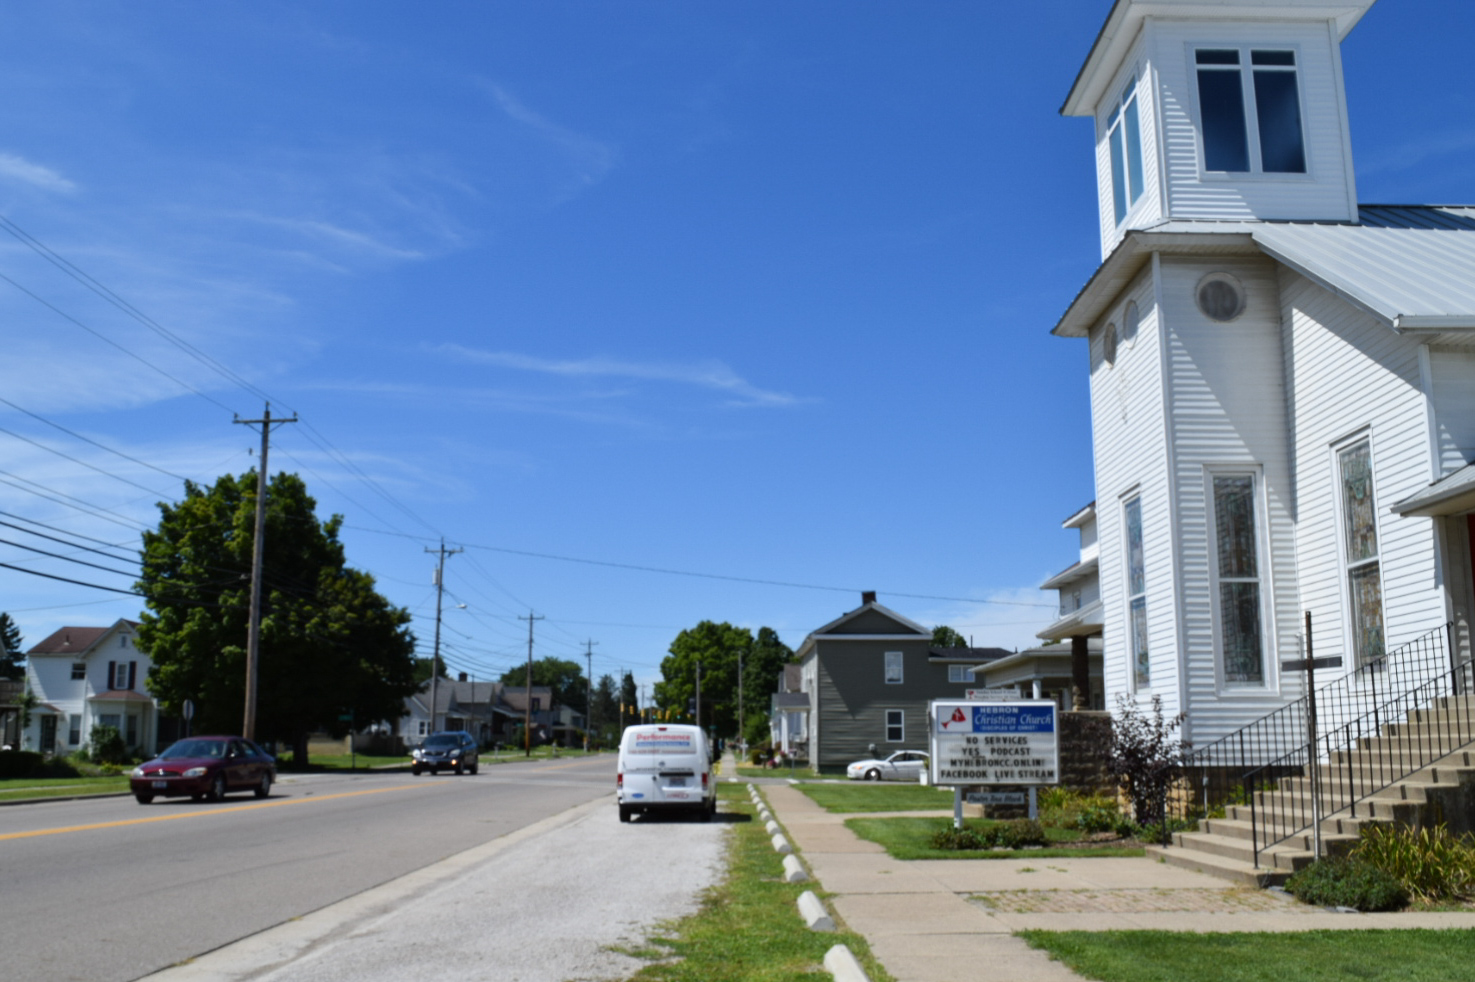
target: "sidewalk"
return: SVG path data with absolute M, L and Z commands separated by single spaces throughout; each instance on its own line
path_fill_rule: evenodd
M 954 982 L 962 979 L 1019 982 L 1068 982 L 1081 977 L 1013 935 L 1031 929 L 1067 931 L 1154 930 L 1197 932 L 1287 932 L 1328 929 L 1475 928 L 1475 912 L 1340 914 L 1302 904 L 1282 894 L 1240 887 L 1202 873 L 1143 858 L 1048 858 L 1037 860 L 894 860 L 879 845 L 860 839 L 842 824 L 851 816 L 828 813 L 786 782 L 755 782 L 817 882 L 832 895 L 827 902 L 849 928 L 865 936 L 874 955 L 899 982 Z

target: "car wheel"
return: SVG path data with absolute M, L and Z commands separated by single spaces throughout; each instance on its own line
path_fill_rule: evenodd
M 422 768 L 415 764 L 412 768 L 412 775 L 418 776 L 422 773 Z
M 205 793 L 193 793 L 189 796 L 193 802 L 199 802 L 203 801 L 205 797 Z
M 227 788 L 226 779 L 224 774 L 217 774 L 212 784 L 210 794 L 210 799 L 215 802 L 220 802 L 224 800 L 227 792 Z
M 632 809 L 628 806 L 622 804 L 619 807 L 619 820 L 623 823 L 627 823 L 631 821 Z
M 703 822 L 711 822 L 714 816 L 715 810 L 715 800 L 710 805 L 704 806 L 701 810 L 699 819 Z
M 454 765 L 454 774 L 460 776 L 463 772 L 463 765 L 459 762 Z
M 477 775 L 479 767 L 479 763 L 472 763 L 469 768 L 469 773 L 472 775 Z
M 253 791 L 256 798 L 263 799 L 269 797 L 271 788 L 272 780 L 270 774 L 263 774 L 258 787 Z
M 148 805 L 153 801 L 154 795 L 147 793 L 136 793 L 135 798 L 140 805 Z
M 881 775 L 878 769 L 873 769 L 866 771 L 864 778 L 867 781 L 878 781 L 881 779 Z

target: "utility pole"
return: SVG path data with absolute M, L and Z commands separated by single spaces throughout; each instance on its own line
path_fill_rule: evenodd
M 586 753 L 590 750 L 590 732 L 592 724 L 592 647 L 599 642 L 591 640 L 586 640 L 586 660 L 588 665 L 586 683 L 586 720 L 584 744 L 584 749 Z
M 531 675 L 534 634 L 534 621 L 546 618 L 542 615 L 534 615 L 532 609 L 526 617 L 518 616 L 522 619 L 529 621 L 528 651 L 526 675 L 525 702 L 525 756 L 530 758 L 531 750 L 531 728 L 532 716 Z
M 645 697 L 645 684 L 641 684 L 639 687 L 639 702 L 642 707 L 647 705 Z M 644 710 L 642 709 L 637 718 L 640 723 L 648 722 L 644 715 Z
M 440 662 L 440 641 L 442 610 L 443 578 L 444 563 L 447 556 L 456 554 L 464 550 L 459 548 L 447 550 L 443 538 L 438 549 L 424 549 L 428 553 L 439 555 L 433 579 L 437 589 L 436 594 L 437 599 L 433 654 L 431 670 L 430 708 L 430 718 L 429 733 L 436 733 L 436 722 L 439 666 Z
M 739 648 L 738 657 L 738 704 L 739 728 L 737 736 L 737 745 L 741 749 L 745 734 L 744 725 L 743 678 L 743 651 Z
M 624 703 L 624 687 L 625 671 L 622 666 L 619 670 L 619 681 L 618 696 L 619 714 L 618 726 L 623 738 L 624 725 L 623 721 L 625 704 Z
M 245 420 L 235 417 L 233 423 L 261 427 L 261 446 L 258 471 L 248 628 L 244 718 L 242 736 L 254 742 L 259 674 L 260 621 L 261 617 L 261 579 L 264 549 L 265 505 L 267 495 L 269 439 L 273 426 L 298 422 L 297 417 L 273 419 L 270 412 L 270 404 L 266 403 L 263 418 L 255 420 Z
M 699 660 L 696 663 L 695 686 L 695 724 L 700 730 L 701 726 L 701 664 Z

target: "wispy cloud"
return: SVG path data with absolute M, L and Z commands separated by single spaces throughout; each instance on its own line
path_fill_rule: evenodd
M 1358 172 L 1363 176 L 1410 171 L 1426 165 L 1432 159 L 1466 154 L 1475 147 L 1475 129 L 1459 129 L 1449 129 L 1422 138 L 1399 142 L 1395 149 L 1380 149 L 1359 162 Z
M 77 189 L 77 185 L 53 169 L 27 160 L 17 155 L 0 152 L 0 180 L 23 183 L 48 191 L 71 193 Z
M 626 361 L 599 356 L 575 360 L 553 360 L 509 352 L 480 351 L 455 344 L 444 344 L 434 350 L 463 360 L 485 365 L 572 378 L 610 378 L 674 383 L 694 386 L 727 394 L 731 406 L 785 407 L 799 404 L 802 400 L 793 394 L 763 389 L 748 381 L 720 362 L 712 361 L 685 364 L 656 362 L 646 363 Z
M 572 163 L 580 190 L 597 184 L 613 168 L 618 156 L 614 147 L 605 142 L 578 132 L 551 120 L 527 106 L 500 86 L 493 83 L 486 83 L 486 88 L 498 106 L 507 117 L 536 133 L 540 138 L 559 149 Z

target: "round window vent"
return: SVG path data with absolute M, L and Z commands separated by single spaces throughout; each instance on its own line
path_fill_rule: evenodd
M 1129 301 L 1124 311 L 1121 329 L 1121 340 L 1130 348 L 1135 341 L 1140 321 L 1140 314 L 1138 306 L 1135 301 Z
M 1229 273 L 1215 272 L 1206 275 L 1200 280 L 1196 290 L 1197 305 L 1203 314 L 1211 320 L 1222 322 L 1232 321 L 1243 312 L 1245 305 L 1245 293 L 1239 281 Z
M 1109 365 L 1114 365 L 1118 352 L 1118 334 L 1116 325 L 1113 321 L 1107 325 L 1103 337 L 1103 353 L 1105 362 Z

